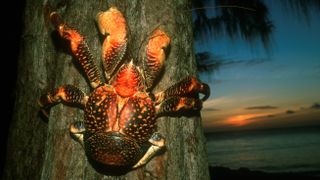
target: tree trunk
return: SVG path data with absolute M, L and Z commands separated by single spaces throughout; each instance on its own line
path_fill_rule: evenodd
M 60 104 L 52 108 L 47 122 L 39 116 L 39 108 L 37 101 L 41 94 L 45 93 L 49 90 L 64 84 L 73 84 L 89 94 L 90 90 L 89 85 L 77 63 L 57 41 L 54 36 L 53 29 L 46 16 L 46 11 L 49 1 L 35 1 L 27 0 L 24 16 L 24 29 L 18 68 L 17 96 L 15 104 L 15 108 L 8 141 L 6 166 L 4 173 L 4 179 L 155 179 L 209 179 L 206 149 L 201 123 L 201 119 L 198 113 L 191 117 L 182 117 L 178 118 L 166 117 L 158 119 L 158 130 L 166 139 L 166 151 L 161 155 L 155 157 L 145 166 L 118 177 L 105 176 L 96 172 L 87 160 L 82 147 L 70 137 L 69 130 L 70 123 L 84 118 L 82 110 Z M 111 6 L 116 6 L 125 16 L 128 24 L 129 34 L 128 51 L 135 59 L 135 63 L 141 63 L 147 38 L 155 28 L 161 26 L 171 38 L 171 49 L 165 65 L 165 71 L 154 91 L 163 90 L 184 77 L 196 73 L 196 68 L 193 49 L 191 6 L 191 2 L 184 0 L 160 0 L 97 1 L 78 0 L 74 1 L 52 1 L 51 4 L 69 24 L 78 29 L 86 38 L 94 57 L 100 66 L 101 46 L 101 39 L 94 21 L 95 16 L 99 11 L 107 9 Z

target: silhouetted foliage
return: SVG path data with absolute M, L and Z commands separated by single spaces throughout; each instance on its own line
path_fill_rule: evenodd
M 266 4 L 267 1 L 261 0 L 193 0 L 193 18 L 194 16 L 193 27 L 195 40 L 205 42 L 211 39 L 222 37 L 229 37 L 232 41 L 236 38 L 240 38 L 252 44 L 253 43 L 261 42 L 266 49 L 270 48 L 270 39 L 275 28 L 272 21 L 269 17 L 269 8 Z M 290 12 L 294 12 L 299 17 L 306 17 L 304 18 L 308 23 L 310 12 L 313 10 L 320 12 L 320 0 L 283 0 L 275 2 L 277 3 L 285 8 Z M 196 52 L 196 58 L 199 72 L 212 72 L 218 69 L 223 64 L 224 58 L 218 58 L 211 52 Z
M 290 11 L 295 13 L 296 15 L 305 17 L 305 21 L 309 21 L 310 12 L 313 10 L 320 12 L 320 0 L 283 0 L 279 2 L 281 2 L 281 5 L 288 9 Z
M 226 36 L 232 39 L 241 38 L 253 44 L 258 39 L 262 42 L 265 48 L 269 48 L 269 40 L 274 27 L 271 20 L 269 20 L 269 12 L 267 7 L 262 0 L 248 0 L 244 1 L 238 0 L 214 0 L 210 1 L 206 0 L 202 0 L 198 1 L 194 1 L 193 6 L 195 10 L 194 15 L 193 27 L 195 40 L 204 41 L 205 39 L 216 38 L 220 36 Z M 196 58 L 199 72 L 212 72 L 218 69 L 224 60 L 221 57 L 219 58 L 213 54 L 208 52 L 196 53 Z M 209 6 L 211 1 L 215 6 Z
M 213 55 L 212 53 L 206 52 L 200 52 L 195 55 L 196 56 L 196 60 L 197 66 L 199 72 L 212 72 L 218 69 L 222 64 L 222 59 L 218 57 Z
M 197 40 L 208 36 L 222 36 L 226 35 L 232 39 L 239 37 L 244 39 L 252 43 L 256 38 L 260 38 L 266 48 L 268 45 L 269 41 L 273 28 L 273 24 L 271 20 L 269 20 L 268 14 L 269 12 L 267 7 L 263 1 L 259 0 L 214 0 L 214 8 L 206 8 L 208 1 L 206 0 L 200 1 L 195 1 L 193 5 L 196 10 L 195 12 L 194 29 L 194 35 Z M 212 14 L 211 18 L 208 14 Z

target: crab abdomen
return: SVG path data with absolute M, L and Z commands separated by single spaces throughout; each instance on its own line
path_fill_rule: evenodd
M 151 99 L 146 95 L 132 96 L 133 97 L 123 98 L 116 94 L 116 92 L 112 86 L 104 85 L 94 90 L 89 97 L 88 101 L 85 107 L 85 128 L 90 134 L 98 132 L 118 132 L 127 136 L 135 140 L 140 143 L 147 141 L 155 130 L 155 108 L 153 103 Z

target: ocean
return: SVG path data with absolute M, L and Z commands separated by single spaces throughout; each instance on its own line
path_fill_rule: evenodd
M 269 130 L 232 132 L 214 133 L 206 134 L 208 152 L 209 164 L 213 166 L 221 166 L 228 167 L 232 169 L 237 169 L 241 167 L 245 167 L 254 170 L 260 170 L 268 172 L 299 172 L 320 171 L 320 127 L 301 127 L 299 128 L 275 129 Z

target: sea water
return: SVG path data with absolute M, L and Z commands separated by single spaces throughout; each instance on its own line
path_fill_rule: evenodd
M 213 166 L 222 166 L 237 169 L 241 167 L 245 167 L 254 170 L 260 170 L 270 172 L 289 172 L 320 171 L 320 127 L 307 127 L 302 128 L 276 129 L 271 130 L 249 131 L 236 132 L 214 133 L 207 134 L 207 143 L 209 164 Z

